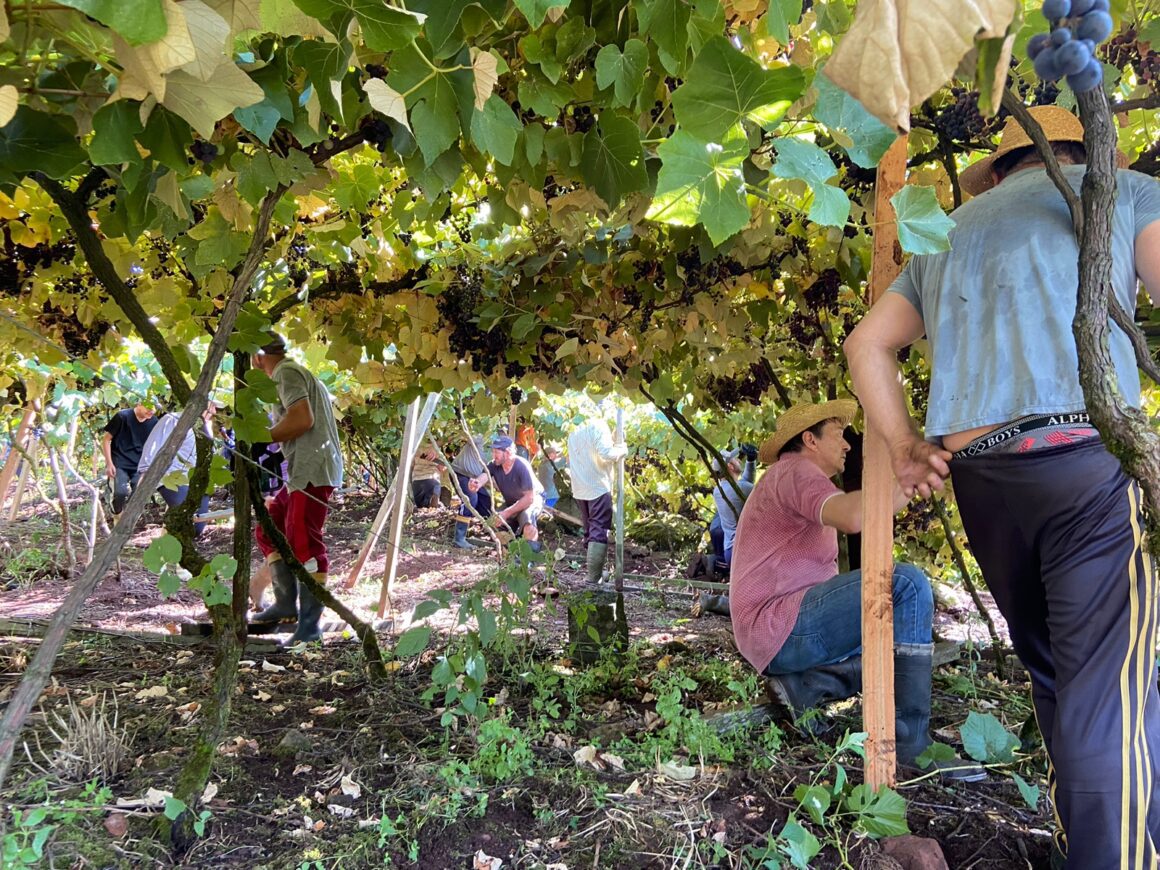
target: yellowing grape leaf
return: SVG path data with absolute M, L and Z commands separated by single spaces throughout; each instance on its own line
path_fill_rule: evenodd
M 260 0 L 206 0 L 207 4 L 225 19 L 229 24 L 231 34 L 262 29 L 261 8 Z
M 165 99 L 161 101 L 166 107 L 186 120 L 205 139 L 211 138 L 217 121 L 229 115 L 237 108 L 253 105 L 263 100 L 265 96 L 261 88 L 232 62 L 225 62 L 217 67 L 209 80 L 202 81 L 181 69 L 169 74 Z
M 482 110 L 498 81 L 498 62 L 496 57 L 489 52 L 481 51 L 475 47 L 471 49 L 471 61 L 475 99 L 474 104 L 476 110 Z
M 1016 14 L 1019 0 L 865 0 L 858 4 L 853 23 L 826 65 L 826 74 L 834 83 L 859 100 L 872 115 L 901 133 L 909 129 L 909 109 L 929 97 L 950 79 L 961 61 L 973 47 L 976 39 L 1003 38 Z
M 0 42 L 6 41 L 10 34 L 10 26 L 7 17 L 4 4 L 0 4 Z
M 5 85 L 0 88 L 0 127 L 6 126 L 12 119 L 15 115 L 17 110 L 19 97 L 17 89 L 12 85 Z M 2 10 L 0 10 L 0 15 L 2 15 Z
M 155 95 L 159 101 L 163 101 L 166 93 L 166 74 L 194 62 L 197 58 L 197 50 L 182 6 L 172 0 L 166 0 L 164 7 L 168 28 L 166 34 L 158 41 L 135 47 L 131 46 L 116 33 L 113 38 L 116 59 L 124 69 L 113 98 L 143 100 L 150 94 Z
M 381 79 L 371 78 L 363 86 L 371 106 L 375 110 L 397 121 L 409 130 L 411 129 L 406 110 L 404 98 L 399 92 L 389 86 Z
M 229 59 L 225 52 L 226 42 L 230 34 L 230 23 L 213 9 L 200 0 L 185 0 L 182 7 L 195 49 L 195 59 L 181 68 L 185 72 L 202 81 L 208 81 L 213 75 L 218 66 Z

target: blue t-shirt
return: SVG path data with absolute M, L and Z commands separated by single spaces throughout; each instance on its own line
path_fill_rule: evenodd
M 1072 329 L 1078 291 L 1078 249 L 1067 204 L 1042 168 L 1019 171 L 955 211 L 949 252 L 914 257 L 889 290 L 906 297 L 922 316 L 930 345 L 931 381 L 926 426 L 927 436 L 941 436 L 983 426 L 1001 424 L 1025 415 L 1083 410 L 1085 403 L 1078 377 L 1078 357 Z M 1113 223 L 1113 287 L 1121 306 L 1131 314 L 1136 306 L 1135 240 L 1145 227 L 1160 219 L 1160 183 L 1140 173 L 1121 169 Z M 1138 407 L 1140 396 L 1139 376 L 1132 347 L 1122 330 L 1111 325 L 1110 350 L 1118 375 L 1120 392 L 1125 401 Z M 1085 166 L 1063 166 L 1064 171 L 1078 193 Z

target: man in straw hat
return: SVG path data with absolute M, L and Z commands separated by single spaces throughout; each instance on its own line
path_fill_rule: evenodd
M 838 532 L 859 533 L 862 519 L 862 492 L 845 493 L 830 480 L 844 469 L 849 446 L 842 434 L 858 410 L 855 400 L 843 399 L 820 404 L 795 404 L 778 419 L 775 434 L 760 447 L 760 459 L 771 466 L 747 499 L 737 528 L 730 585 L 731 618 L 737 646 L 745 658 L 766 678 L 770 694 L 796 719 L 810 708 L 855 694 L 861 687 L 861 571 L 838 574 Z M 914 565 L 897 564 L 893 576 L 895 650 L 896 745 L 899 760 L 910 766 L 931 743 L 929 733 L 932 650 L 933 593 L 927 577 Z M 985 776 L 980 768 L 958 762 L 941 765 L 944 777 L 973 781 Z M 894 506 L 900 510 L 908 500 L 898 491 Z
M 975 197 L 956 211 L 949 252 L 915 257 L 846 341 L 850 370 L 870 423 L 886 438 L 897 479 L 905 492 L 927 495 L 952 473 L 964 527 L 988 585 L 1010 628 L 1013 645 L 1031 674 L 1034 706 L 1049 758 L 1049 780 L 1059 822 L 1055 841 L 1069 868 L 1154 867 L 1160 838 L 1160 801 L 1154 800 L 1160 751 L 1160 701 L 1156 688 L 1156 592 L 1152 561 L 1143 549 L 1140 489 L 1106 450 L 1085 412 L 1072 325 L 1077 300 L 1078 248 L 1067 207 L 1021 127 L 1010 119 L 995 152 L 964 171 L 960 182 Z M 1112 224 L 1113 288 L 1121 307 L 1134 311 L 1139 277 L 1155 300 L 1160 292 L 1160 184 L 1139 173 L 1120 170 Z M 926 334 L 930 347 L 931 380 L 924 441 L 908 415 L 895 354 Z M 1055 106 L 1030 109 L 1043 127 L 1069 182 L 1078 191 L 1084 172 L 1081 122 Z M 1113 326 L 1108 343 L 1122 398 L 1138 405 L 1141 391 L 1133 351 L 1125 334 Z
M 329 567 L 328 551 L 322 535 L 333 490 L 341 485 L 343 473 L 342 453 L 330 396 L 322 382 L 304 367 L 287 358 L 285 341 L 272 332 L 269 341 L 251 358 L 254 367 L 266 373 L 275 383 L 280 403 L 277 421 L 271 430 L 271 441 L 280 442 L 287 462 L 289 476 L 273 499 L 266 501 L 273 521 L 285 535 L 296 556 L 319 583 L 325 584 Z M 275 602 L 254 616 L 253 622 L 270 622 L 297 618 L 297 626 L 290 643 L 321 641 L 320 619 L 324 607 L 305 586 L 301 587 L 260 527 L 256 531 L 258 544 L 269 564 Z

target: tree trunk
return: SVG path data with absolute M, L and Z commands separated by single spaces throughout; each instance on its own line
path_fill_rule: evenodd
M 68 565 L 68 573 L 70 578 L 77 562 L 72 540 L 69 501 L 57 451 L 49 446 L 47 450 L 50 467 L 57 492 L 57 498 L 61 522 L 61 528 L 62 544 Z

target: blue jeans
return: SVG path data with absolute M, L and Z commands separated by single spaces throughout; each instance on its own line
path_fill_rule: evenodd
M 129 498 L 133 489 L 135 489 L 141 474 L 135 469 L 129 470 L 119 466 L 115 466 L 112 506 L 114 514 L 120 514 Z
M 821 665 L 837 662 L 861 652 L 861 571 L 852 571 L 832 578 L 809 589 L 803 597 L 797 619 L 787 640 L 765 669 L 766 676 L 802 672 Z M 932 642 L 933 595 L 929 580 L 918 567 L 906 563 L 894 565 L 892 588 L 894 615 L 894 643 L 899 644 L 928 644 Z
M 188 485 L 181 485 L 175 490 L 163 486 L 158 488 L 158 492 L 167 505 L 171 508 L 181 505 L 185 501 L 189 489 Z M 203 495 L 200 507 L 197 513 L 203 514 L 209 511 L 209 494 Z M 205 529 L 206 523 L 194 523 L 194 536 L 200 536 Z

